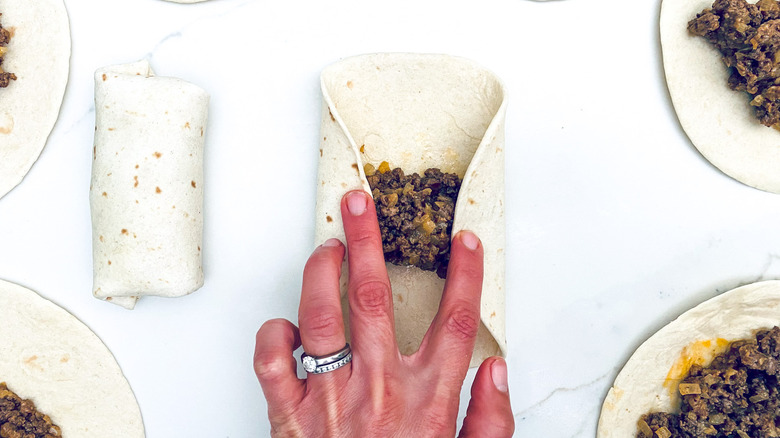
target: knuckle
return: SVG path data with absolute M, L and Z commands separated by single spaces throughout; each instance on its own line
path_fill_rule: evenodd
M 349 247 L 358 246 L 365 246 L 369 244 L 373 244 L 380 241 L 380 237 L 373 229 L 366 227 L 354 227 L 349 235 Z
M 513 436 L 515 428 L 514 419 L 512 416 L 504 416 L 503 418 L 497 421 L 492 422 L 488 427 L 491 431 L 490 437 L 503 438 L 509 438 Z
M 340 309 L 338 313 L 333 309 L 325 309 L 316 314 L 299 321 L 301 330 L 308 338 L 323 339 L 327 339 L 344 334 L 343 321 L 339 315 Z
M 278 377 L 283 375 L 289 365 L 289 360 L 273 354 L 261 352 L 256 354 L 254 358 L 254 370 L 258 378 L 262 382 L 272 381 Z
M 379 316 L 389 314 L 392 304 L 391 289 L 388 283 L 378 280 L 374 280 L 361 283 L 354 287 L 353 296 L 354 300 L 351 304 L 355 306 L 357 311 L 370 316 Z
M 451 415 L 447 412 L 436 411 L 430 415 L 425 416 L 423 424 L 426 430 L 434 432 L 436 436 L 454 436 L 455 428 L 455 420 L 451 418 Z
M 454 276 L 470 283 L 477 283 L 481 285 L 483 280 L 483 267 L 482 263 L 474 263 L 473 261 L 463 260 L 458 260 L 458 262 L 453 264 L 451 262 L 451 271 L 448 272 L 448 277 L 450 273 Z
M 476 337 L 479 327 L 479 316 L 477 312 L 464 305 L 459 305 L 449 312 L 444 321 L 444 329 L 446 333 L 460 340 L 469 340 Z

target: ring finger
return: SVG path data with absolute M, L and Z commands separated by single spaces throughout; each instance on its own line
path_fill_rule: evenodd
M 342 349 L 346 344 L 340 297 L 340 287 L 339 283 L 342 263 L 345 250 L 340 241 L 336 239 L 330 239 L 314 251 L 307 262 L 303 275 L 302 290 L 298 316 L 301 340 L 305 353 L 311 356 L 324 356 L 332 354 Z M 333 373 L 313 374 L 313 376 L 326 376 Z

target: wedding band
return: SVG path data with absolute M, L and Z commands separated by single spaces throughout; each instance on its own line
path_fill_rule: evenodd
M 319 374 L 333 371 L 351 362 L 352 358 L 352 353 L 349 344 L 347 343 L 344 348 L 334 353 L 323 356 L 313 356 L 309 355 L 304 352 L 301 357 L 301 360 L 304 370 L 313 374 Z

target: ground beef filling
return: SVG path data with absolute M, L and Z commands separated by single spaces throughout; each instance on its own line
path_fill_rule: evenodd
M 435 271 L 440 278 L 445 278 L 450 255 L 450 242 L 455 205 L 461 182 L 456 174 L 444 173 L 435 168 L 425 170 L 423 177 L 417 174 L 405 175 L 400 168 L 391 170 L 387 162 L 382 162 L 377 170 L 369 163 L 364 168 L 373 195 L 380 227 L 385 260 L 396 265 L 415 266 L 424 270 Z
M 720 50 L 724 62 L 730 71 L 728 84 L 731 89 L 748 92 L 752 98 L 750 103 L 755 109 L 755 113 L 761 123 L 767 126 L 774 126 L 780 123 L 780 4 L 775 0 L 761 0 L 751 5 L 744 0 L 716 0 L 711 9 L 706 9 L 688 23 L 688 32 L 705 38 Z
M 47 416 L 37 411 L 33 402 L 29 400 L 24 400 L 8 389 L 5 383 L 0 382 L 0 438 L 56 438 L 62 436 L 60 428 L 52 423 L 51 419 Z
M 9 42 L 11 38 L 11 33 L 0 24 L 0 88 L 4 88 L 8 86 L 11 80 L 16 80 L 17 78 L 15 74 L 4 71 L 2 65 L 4 57 L 7 51 L 6 47 Z
M 758 332 L 754 339 L 736 341 L 730 344 L 728 351 L 716 357 L 708 367 L 692 366 L 688 376 L 682 380 L 678 387 L 682 400 L 681 413 L 651 413 L 643 415 L 638 423 L 638 438 L 690 438 L 697 437 L 718 438 L 722 437 L 737 438 L 761 438 L 780 437 L 780 386 L 777 379 L 780 374 L 780 327 Z

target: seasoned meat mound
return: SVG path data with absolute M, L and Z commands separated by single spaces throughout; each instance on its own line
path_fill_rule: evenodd
M 2 63 L 7 49 L 5 48 L 9 42 L 11 38 L 11 33 L 6 29 L 2 28 L 2 26 L 0 23 L 0 88 L 4 88 L 8 86 L 11 80 L 15 80 L 17 79 L 16 75 L 12 73 L 4 72 L 2 68 Z
M 643 415 L 638 423 L 638 438 L 692 438 L 696 437 L 719 438 L 772 438 L 780 436 L 780 386 L 777 379 L 780 374 L 780 328 L 774 327 L 757 333 L 754 339 L 736 341 L 731 343 L 727 352 L 717 356 L 708 367 L 692 366 L 687 377 L 682 380 L 678 387 L 682 400 L 681 413 L 651 413 Z
M 456 174 L 444 173 L 436 168 L 426 169 L 422 177 L 416 173 L 407 176 L 400 168 L 391 170 L 387 162 L 382 162 L 377 170 L 369 163 L 364 168 L 373 195 L 380 227 L 385 260 L 393 264 L 415 266 L 424 270 L 435 271 L 440 278 L 445 278 L 450 255 L 450 242 L 454 210 L 461 181 Z
M 755 109 L 755 114 L 763 125 L 772 126 L 780 123 L 780 53 L 780 4 L 775 0 L 760 0 L 753 5 L 743 0 L 716 0 L 711 9 L 706 9 L 689 22 L 688 29 L 690 33 L 704 37 L 720 51 L 724 62 L 730 71 L 728 84 L 731 89 L 748 92 L 752 99 L 750 103 Z
M 0 382 L 0 438 L 57 438 L 62 436 L 60 428 L 52 423 L 50 418 L 37 410 L 33 402 L 29 400 L 22 399 L 17 395 L 8 389 L 6 383 Z

